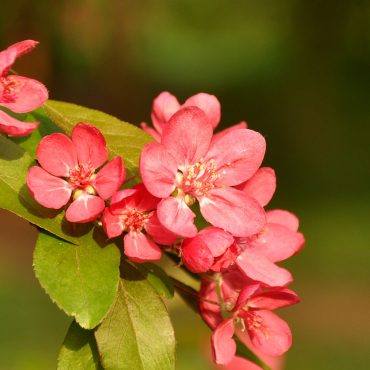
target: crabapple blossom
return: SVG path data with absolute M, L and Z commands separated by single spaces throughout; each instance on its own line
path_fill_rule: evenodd
M 16 113 L 25 113 L 34 110 L 43 104 L 48 98 L 48 93 L 44 85 L 37 81 L 29 78 L 16 75 L 7 75 L 16 58 L 24 54 L 29 52 L 36 46 L 38 42 L 30 40 L 26 40 L 11 46 L 0 53 L 0 105 Z M 0 130 L 12 136 L 24 136 L 29 134 L 37 127 L 40 122 L 23 122 L 15 119 L 0 109 Z
M 182 108 L 189 106 L 196 106 L 203 110 L 208 116 L 213 129 L 216 129 L 220 121 L 221 113 L 221 109 L 219 101 L 215 96 L 204 93 L 200 93 L 191 97 L 182 105 L 178 102 L 177 98 L 168 92 L 162 92 L 153 102 L 151 116 L 154 127 L 153 129 L 144 122 L 140 124 L 141 128 L 153 137 L 156 141 L 161 142 L 161 137 L 164 129 L 171 116 Z M 247 124 L 243 121 L 238 124 L 233 126 L 214 135 L 212 139 L 212 144 L 231 131 L 237 129 L 247 128 Z
M 173 233 L 186 237 L 194 237 L 198 231 L 193 223 L 195 215 L 189 207 L 198 199 L 200 210 L 205 219 L 214 226 L 224 229 L 235 236 L 244 237 L 259 233 L 265 224 L 264 210 L 257 200 L 243 192 L 232 187 L 249 179 L 258 169 L 262 161 L 265 151 L 265 140 L 259 133 L 246 129 L 235 130 L 222 137 L 216 144 L 210 147 L 212 136 L 212 127 L 206 114 L 197 107 L 186 107 L 181 109 L 171 117 L 163 131 L 161 143 L 148 143 L 143 149 L 140 159 L 140 170 L 144 184 L 150 193 L 157 197 L 162 199 L 157 208 L 158 218 L 163 225 Z
M 111 197 L 123 183 L 126 173 L 121 157 L 117 156 L 109 162 L 96 174 L 96 170 L 106 162 L 108 155 L 105 139 L 98 129 L 88 123 L 81 122 L 75 126 L 72 132 L 72 140 L 64 134 L 56 133 L 43 137 L 37 149 L 37 158 L 41 167 L 33 166 L 27 173 L 27 185 L 30 192 L 37 201 L 45 207 L 58 209 L 67 204 L 72 196 L 73 200 L 66 212 L 66 219 L 71 222 L 85 223 L 96 219 L 103 211 L 105 207 L 104 200 Z
M 160 199 L 155 197 L 148 192 L 143 183 L 135 185 L 132 189 L 128 189 L 117 192 L 112 198 L 110 206 L 105 209 L 102 220 L 104 229 L 109 238 L 117 237 L 124 232 L 128 232 L 124 237 L 125 254 L 132 260 L 138 262 L 144 262 L 157 260 L 161 258 L 161 249 L 150 239 L 141 232 L 145 229 L 153 240 L 161 244 L 171 244 L 178 238 L 174 234 L 164 228 L 159 222 L 155 210 Z

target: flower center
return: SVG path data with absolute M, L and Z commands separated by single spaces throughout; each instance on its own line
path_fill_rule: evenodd
M 87 166 L 83 164 L 80 165 L 73 169 L 69 170 L 69 176 L 70 174 L 69 182 L 73 185 L 84 188 L 89 185 L 89 184 L 95 177 L 95 170 L 89 163 Z
M 268 336 L 269 338 L 267 331 L 270 329 L 261 324 L 263 320 L 263 319 L 254 312 L 247 312 L 246 319 L 246 325 L 248 329 L 257 333 L 261 332 L 268 340 Z
M 22 80 L 18 80 L 13 77 L 0 77 L 0 81 L 3 88 L 3 91 L 4 95 L 15 95 L 19 93 L 21 87 L 24 86 L 24 82 Z
M 202 157 L 197 164 L 188 167 L 181 184 L 181 189 L 186 193 L 191 194 L 197 197 L 204 196 L 210 196 L 209 191 L 213 189 L 217 189 L 226 187 L 224 185 L 214 184 L 220 178 L 220 174 L 216 174 L 217 166 L 213 165 L 214 161 L 212 158 L 209 162 L 209 165 L 206 165 Z
M 252 247 L 251 245 L 247 245 L 259 239 L 259 237 L 265 234 L 268 230 L 268 228 L 263 228 L 259 233 L 246 237 L 240 237 L 236 238 L 237 242 L 238 245 L 244 250 Z
M 151 218 L 151 215 L 144 212 L 138 212 L 134 209 L 133 209 L 130 214 L 121 216 L 125 221 L 125 231 L 132 231 L 141 232 L 150 218 Z

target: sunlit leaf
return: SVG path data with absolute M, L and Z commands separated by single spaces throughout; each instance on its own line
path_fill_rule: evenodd
M 95 332 L 101 360 L 105 370 L 175 370 L 176 362 L 175 354 L 176 344 L 173 329 L 166 307 L 157 292 L 138 270 L 122 260 L 121 271 L 121 281 L 115 302 L 110 312 Z

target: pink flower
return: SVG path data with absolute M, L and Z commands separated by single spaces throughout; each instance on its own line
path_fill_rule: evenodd
M 48 98 L 48 93 L 44 85 L 37 81 L 29 78 L 15 75 L 6 75 L 17 57 L 29 52 L 37 45 L 37 41 L 27 40 L 13 45 L 4 51 L 0 52 L 0 106 L 7 108 L 16 113 L 25 113 L 34 110 L 43 104 Z M 0 129 L 6 133 L 13 136 L 24 136 L 29 134 L 38 126 L 39 122 L 31 123 L 20 121 L 10 116 L 6 113 L 0 110 Z
M 181 253 L 182 261 L 189 270 L 195 273 L 201 273 L 209 271 L 219 272 L 228 268 L 240 254 L 240 247 L 235 242 L 231 234 L 219 228 L 213 227 L 208 227 L 199 232 L 194 238 L 187 238 L 182 242 L 181 249 Z
M 153 104 L 151 116 L 153 124 L 155 128 L 151 128 L 144 122 L 140 124 L 141 128 L 153 137 L 156 141 L 161 142 L 161 137 L 164 129 L 167 123 L 172 116 L 175 113 L 182 108 L 189 106 L 196 106 L 204 111 L 208 116 L 213 129 L 216 129 L 220 121 L 221 113 L 221 109 L 219 101 L 215 96 L 204 93 L 200 93 L 191 97 L 182 105 L 178 102 L 177 98 L 168 92 L 162 92 L 153 102 Z M 222 137 L 233 130 L 247 128 L 246 122 L 242 122 L 218 133 L 213 136 L 212 145 Z
M 160 244 L 170 244 L 174 243 L 177 237 L 162 226 L 159 222 L 155 212 L 150 212 L 156 208 L 160 199 L 155 197 L 148 192 L 143 184 L 137 184 L 132 189 L 128 189 L 117 192 L 112 198 L 111 203 L 111 207 L 105 209 L 102 220 L 104 229 L 109 238 L 117 237 L 124 232 L 128 232 L 124 237 L 125 254 L 132 260 L 138 262 L 144 262 L 157 260 L 161 258 L 161 249 L 150 239 L 141 232 L 145 229 L 154 240 Z
M 212 137 L 212 127 L 205 113 L 197 107 L 187 107 L 181 109 L 171 117 L 163 132 L 161 143 L 150 143 L 145 146 L 140 157 L 140 170 L 144 184 L 150 193 L 159 198 L 163 198 L 157 207 L 158 217 L 161 223 L 173 233 L 186 237 L 194 237 L 198 231 L 193 223 L 195 215 L 188 207 L 198 199 L 201 212 L 206 220 L 216 227 L 224 229 L 236 236 L 243 237 L 258 233 L 265 224 L 264 210 L 256 200 L 245 193 L 231 187 L 247 180 L 256 172 L 262 161 L 265 151 L 265 140 L 259 133 L 247 129 L 235 130 L 226 135 L 210 148 L 210 144 Z
M 99 130 L 90 124 L 81 122 L 75 126 L 72 132 L 72 141 L 68 136 L 58 133 L 46 136 L 42 139 L 37 149 L 37 158 L 42 167 L 32 167 L 27 173 L 27 183 L 29 191 L 39 203 L 46 207 L 58 209 L 67 204 L 73 192 L 73 201 L 66 211 L 67 221 L 84 223 L 94 220 L 102 213 L 105 207 L 105 200 L 112 196 L 123 183 L 126 172 L 121 158 L 117 156 L 109 162 L 95 175 L 95 171 L 106 162 L 108 155 L 105 139 Z
M 258 235 L 251 238 L 236 238 L 237 244 L 242 248 L 242 252 L 236 260 L 236 264 L 243 273 L 250 278 L 258 282 L 265 287 L 285 287 L 293 281 L 291 274 L 286 270 L 275 265 L 274 262 L 280 262 L 296 254 L 303 248 L 304 242 L 304 238 L 302 234 L 297 232 L 299 222 L 296 216 L 286 211 L 276 210 L 266 212 L 266 217 L 267 223 L 264 230 Z
M 229 311 L 233 316 L 223 321 L 219 307 L 210 303 L 199 300 L 198 302 L 201 315 L 214 331 L 212 337 L 213 357 L 215 364 L 229 364 L 234 358 L 236 347 L 233 337 L 235 330 L 235 324 L 239 322 L 246 328 L 249 336 L 254 347 L 266 355 L 271 356 L 280 356 L 288 350 L 291 344 L 291 333 L 287 324 L 271 312 L 265 310 L 271 310 L 299 303 L 299 297 L 293 292 L 287 289 L 283 289 L 267 291 L 263 291 L 258 284 L 250 284 L 243 287 L 238 295 L 235 289 L 232 296 L 228 296 L 230 287 L 223 289 L 224 284 L 232 276 L 223 275 L 224 282 L 221 286 L 221 293 L 225 302 L 235 303 L 234 307 Z M 215 292 L 215 283 L 207 281 L 203 279 L 201 289 L 199 295 L 211 300 L 217 300 L 217 296 Z

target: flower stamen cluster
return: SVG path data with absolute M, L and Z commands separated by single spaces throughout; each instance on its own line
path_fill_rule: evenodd
M 3 93 L 8 95 L 15 95 L 19 93 L 20 92 L 20 88 L 24 86 L 25 84 L 22 80 L 16 79 L 12 76 L 11 76 L 7 78 L 3 77 L 0 77 L 0 81 L 3 89 Z
M 137 212 L 134 208 L 129 214 L 125 214 L 121 215 L 121 219 L 125 220 L 125 224 L 124 231 L 130 231 L 141 232 L 145 227 L 145 226 L 151 217 L 153 215 L 146 213 L 148 212 Z
M 74 168 L 69 170 L 69 180 L 70 184 L 78 186 L 83 188 L 88 185 L 89 185 L 92 180 L 96 177 L 95 173 L 95 169 L 92 167 L 90 163 L 86 165 L 82 163 Z

